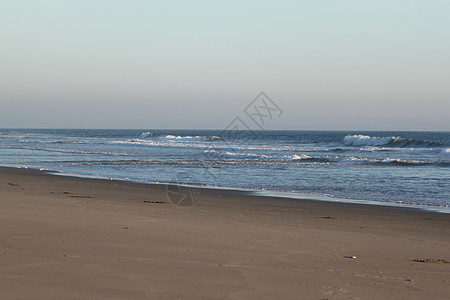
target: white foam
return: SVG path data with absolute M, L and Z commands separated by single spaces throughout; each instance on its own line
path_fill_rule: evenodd
M 450 155 L 450 148 L 447 148 L 442 150 L 442 154 L 446 155 Z
M 141 133 L 140 137 L 142 138 L 146 138 L 151 136 L 154 135 L 150 132 L 145 132 Z
M 389 139 L 383 138 L 376 138 L 364 135 L 357 135 L 349 136 L 351 135 L 344 137 L 344 144 L 348 145 L 359 146 L 365 145 L 369 146 L 382 145 L 386 145 L 389 141 Z
M 267 158 L 271 158 L 271 156 L 260 154 L 251 153 L 245 152 L 236 152 L 226 151 L 222 153 L 229 156 L 237 156 L 250 157 Z M 219 151 L 214 151 L 216 152 L 218 152 Z M 213 151 L 215 150 L 211 150 Z
M 162 139 L 180 141 L 209 141 L 209 138 L 211 137 L 193 136 L 189 136 L 171 135 L 167 135 L 163 137 L 162 138 Z
M 419 148 L 428 147 L 442 146 L 442 144 L 435 141 L 419 140 L 393 136 L 389 137 L 373 137 L 365 135 L 347 135 L 343 141 L 345 145 L 350 146 L 369 146 L 376 147 L 385 146 L 394 147 L 392 146 L 404 148 L 408 146 L 411 148 L 421 147 Z
M 365 135 L 349 135 L 344 138 L 344 144 L 346 145 L 357 146 L 380 146 L 387 145 L 394 142 L 394 143 L 403 139 L 404 138 L 398 137 L 373 137 Z
M 330 162 L 337 163 L 342 163 L 351 164 L 368 162 L 369 160 L 366 158 L 359 157 L 353 156 L 346 156 L 342 157 L 340 156 L 336 156 L 334 157 L 328 157 L 328 159 Z
M 116 144 L 137 145 L 146 146 L 169 147 L 180 147 L 201 148 L 205 148 L 209 145 L 205 142 L 198 141 L 195 139 L 186 139 L 182 138 L 182 139 L 173 138 L 173 139 L 162 137 L 163 138 L 151 139 L 139 139 L 141 138 L 135 139 L 121 140 L 111 141 L 110 143 Z M 222 146 L 217 148 L 223 148 Z
M 383 163 L 391 163 L 408 164 L 423 164 L 427 163 L 424 161 L 414 160 L 400 159 L 390 158 L 386 158 L 380 161 Z
M 219 136 L 205 136 L 204 139 L 204 141 L 217 141 L 221 139 Z
M 183 137 L 182 136 L 166 135 L 166 138 L 169 139 L 182 139 Z M 189 139 L 193 138 L 189 136 L 187 136 L 185 137 L 184 138 Z
M 296 160 L 301 160 L 310 159 L 311 157 L 307 155 L 299 155 L 295 154 L 290 158 L 295 161 Z

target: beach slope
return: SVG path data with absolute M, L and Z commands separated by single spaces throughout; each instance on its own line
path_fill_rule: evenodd
M 203 190 L 195 207 L 180 208 L 169 203 L 165 186 L 58 176 L 34 170 L 0 168 L 0 299 L 289 299 L 448 299 L 450 292 L 450 215 L 417 210 L 367 205 L 259 197 L 226 191 Z

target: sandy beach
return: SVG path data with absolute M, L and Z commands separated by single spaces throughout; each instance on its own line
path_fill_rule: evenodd
M 0 168 L 0 299 L 300 299 L 448 299 L 450 292 L 450 215 L 403 208 L 259 197 L 229 191 L 203 190 L 196 206 L 188 208 L 179 208 L 169 203 L 165 186 L 49 175 L 36 170 Z

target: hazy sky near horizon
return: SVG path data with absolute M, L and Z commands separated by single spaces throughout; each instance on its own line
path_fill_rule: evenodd
M 237 116 L 242 116 L 244 108 L 263 90 L 285 111 L 282 116 L 270 123 L 269 129 L 423 130 L 450 130 L 450 0 L 396 0 L 248 1 L 242 0 L 213 1 L 179 1 L 47 0 L 0 0 L 0 127 L 93 128 L 178 128 L 222 129 Z

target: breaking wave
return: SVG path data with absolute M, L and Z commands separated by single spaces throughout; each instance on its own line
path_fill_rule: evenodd
M 292 160 L 294 161 L 299 160 L 308 160 L 312 159 L 312 157 L 307 155 L 298 155 L 296 154 L 292 156 L 291 159 Z
M 146 138 L 154 136 L 155 135 L 151 132 L 143 132 L 142 134 L 141 132 L 140 138 Z
M 412 159 L 390 158 L 375 158 L 355 156 L 331 156 L 323 157 L 303 155 L 295 155 L 288 157 L 290 161 L 302 164 L 320 164 L 343 165 L 363 165 L 396 166 L 417 166 L 438 165 L 436 166 L 446 167 L 450 166 L 450 161 L 444 160 L 416 160 Z
M 347 135 L 343 141 L 345 145 L 350 146 L 393 146 L 397 147 L 416 146 L 442 146 L 442 144 L 437 142 L 411 139 L 400 137 L 373 137 L 365 135 Z
M 222 139 L 218 136 L 198 136 L 200 135 L 193 136 L 189 135 L 171 134 L 167 134 L 151 132 L 143 132 L 139 137 L 139 139 L 147 139 L 156 138 L 160 140 L 169 140 L 184 141 L 182 140 L 189 141 L 195 140 L 206 141 L 216 141 Z
M 416 160 L 398 159 L 393 159 L 387 158 L 380 161 L 374 162 L 376 164 L 398 165 L 399 166 L 403 165 L 408 166 L 413 166 L 426 165 L 433 164 L 430 162 Z

